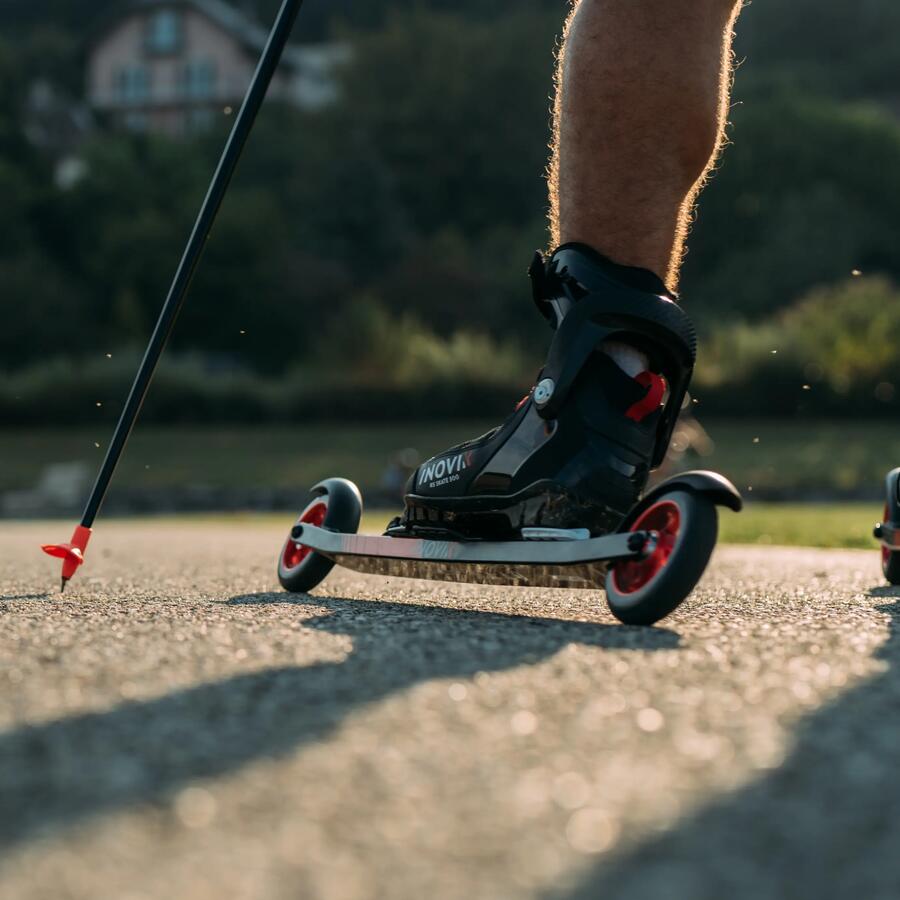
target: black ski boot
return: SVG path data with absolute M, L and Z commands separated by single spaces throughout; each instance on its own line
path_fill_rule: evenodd
M 514 540 L 522 537 L 522 528 L 587 529 L 593 537 L 615 531 L 644 490 L 650 471 L 662 463 L 690 380 L 696 354 L 696 336 L 690 320 L 671 298 L 662 282 L 649 271 L 616 265 L 584 244 L 561 246 L 547 261 L 538 253 L 530 269 L 535 302 L 556 330 L 545 365 L 530 393 L 503 425 L 476 439 L 451 448 L 418 467 L 407 484 L 404 515 L 387 527 L 389 536 L 468 540 Z M 625 344 L 647 355 L 650 367 L 633 379 L 601 348 L 608 340 Z

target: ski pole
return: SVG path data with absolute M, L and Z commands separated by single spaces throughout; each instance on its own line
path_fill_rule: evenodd
M 69 543 L 42 546 L 45 553 L 63 560 L 61 591 L 82 564 L 94 521 L 99 511 L 118 463 L 139 413 L 158 363 L 186 297 L 191 281 L 234 172 L 280 60 L 303 0 L 283 0 L 256 69 L 221 156 L 165 301 L 80 521 Z

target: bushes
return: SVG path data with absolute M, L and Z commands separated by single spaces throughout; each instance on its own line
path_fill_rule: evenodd
M 514 343 L 498 343 L 485 334 L 459 331 L 444 340 L 425 327 L 410 313 L 393 316 L 376 300 L 370 297 L 361 297 L 352 302 L 345 315 L 334 321 L 316 344 L 316 365 L 333 384 L 381 386 L 414 391 L 422 384 L 501 386 L 516 384 L 529 374 L 522 354 Z
M 0 418 L 4 423 L 36 425 L 85 424 L 114 421 L 121 409 L 140 360 L 138 352 L 125 352 L 78 362 L 61 358 L 35 365 L 3 378 L 0 384 Z M 213 364 L 198 357 L 186 357 L 163 362 L 153 384 L 141 419 L 163 422 L 222 421 L 232 420 L 250 422 L 270 419 L 273 410 L 272 389 L 267 382 L 249 373 L 217 370 Z
M 725 317 L 760 320 L 789 305 L 817 285 L 842 281 L 854 268 L 900 276 L 896 247 L 900 244 L 900 127 L 893 114 L 868 105 L 852 105 L 791 94 L 752 97 L 734 112 L 733 146 L 727 148 L 721 167 L 703 195 L 684 270 L 683 291 L 689 310 L 705 328 L 719 326 Z
M 289 370 L 283 377 L 265 377 L 237 367 L 231 358 L 194 355 L 164 357 L 142 413 L 142 421 L 161 423 L 227 422 L 247 423 L 328 420 L 378 421 L 409 418 L 481 417 L 507 413 L 533 374 L 515 345 L 496 343 L 486 336 L 458 332 L 443 340 L 408 315 L 396 320 L 373 300 L 357 300 L 342 325 L 324 333 L 306 362 Z M 0 379 L 0 421 L 7 425 L 40 425 L 112 423 L 118 415 L 141 358 L 137 352 L 128 351 L 77 362 L 62 357 L 25 368 Z
M 352 301 L 347 312 L 319 334 L 310 353 L 281 376 L 264 376 L 240 367 L 233 357 L 191 354 L 164 357 L 141 419 L 158 423 L 235 422 L 376 421 L 504 416 L 534 378 L 536 357 L 511 341 L 499 342 L 483 334 L 458 331 L 443 339 L 409 313 L 395 316 L 374 298 L 362 296 Z M 700 362 L 693 388 L 699 414 L 772 416 L 827 415 L 850 417 L 896 415 L 900 401 L 900 290 L 883 276 L 853 278 L 835 286 L 816 289 L 789 308 L 757 324 L 740 323 L 722 327 L 701 344 Z M 0 419 L 6 424 L 37 425 L 111 423 L 117 416 L 141 357 L 135 350 L 76 362 L 60 358 L 18 370 L 0 379 Z
M 896 386 L 900 386 L 900 290 L 883 276 L 853 278 L 833 286 L 815 289 L 792 306 L 757 325 L 739 324 L 720 329 L 701 349 L 701 364 L 694 386 L 702 410 L 726 414 L 788 415 L 807 413 L 849 416 L 897 414 Z

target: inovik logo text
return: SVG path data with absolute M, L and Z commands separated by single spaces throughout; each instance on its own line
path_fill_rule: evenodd
M 427 485 L 432 488 L 458 480 L 461 472 L 467 469 L 470 461 L 468 457 L 472 454 L 459 454 L 453 457 L 446 458 L 427 464 L 423 469 L 419 479 L 419 486 Z

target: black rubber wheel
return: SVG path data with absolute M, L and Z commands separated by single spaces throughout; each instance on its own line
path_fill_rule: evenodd
M 611 611 L 624 625 L 653 625 L 675 610 L 694 588 L 705 570 L 717 540 L 718 516 L 715 504 L 705 496 L 688 490 L 675 490 L 657 498 L 646 508 L 636 510 L 629 518 L 625 531 L 653 530 L 659 533 L 659 540 L 655 549 L 643 560 L 623 560 L 610 567 L 606 579 L 607 600 Z
M 309 524 L 343 533 L 355 534 L 358 530 L 362 512 L 362 497 L 356 485 L 346 479 L 332 478 L 321 482 L 311 489 L 313 498 L 300 515 L 295 524 Z M 322 582 L 335 565 L 333 561 L 295 542 L 289 533 L 278 560 L 277 571 L 280 584 L 286 590 L 293 593 L 306 593 Z
M 896 551 L 892 551 L 883 546 L 881 546 L 881 555 L 882 569 L 885 579 L 892 585 L 900 585 L 900 552 Z M 896 504 L 892 504 L 890 498 L 885 504 L 883 521 L 886 523 L 898 521 Z

